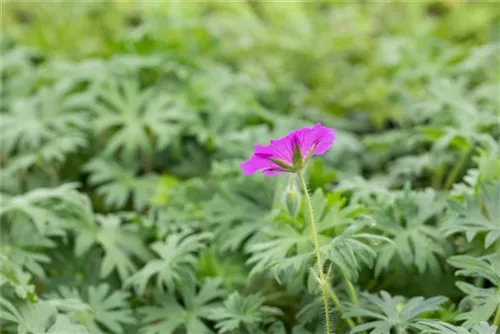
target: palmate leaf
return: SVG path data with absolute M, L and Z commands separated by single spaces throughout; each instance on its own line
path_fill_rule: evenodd
M 86 110 L 93 100 L 92 95 L 84 93 L 72 93 L 73 86 L 65 83 L 59 83 L 50 88 L 45 88 L 39 91 L 33 98 L 19 101 L 13 105 L 12 110 L 7 113 L 2 113 L 0 120 L 0 130 L 2 133 L 2 151 L 9 156 L 17 150 L 21 152 L 26 151 L 39 149 L 47 141 L 53 140 L 59 134 L 73 131 L 86 129 L 88 126 L 88 120 Z
M 73 183 L 67 183 L 55 188 L 41 188 L 34 190 L 22 195 L 12 197 L 5 194 L 1 194 L 2 206 L 0 209 L 0 217 L 14 223 L 24 223 L 28 221 L 32 222 L 39 232 L 43 234 L 50 232 L 54 234 L 57 229 L 61 235 L 63 228 L 71 228 L 77 226 L 84 229 L 88 226 L 93 225 L 93 213 L 88 197 L 80 193 L 76 189 L 79 184 Z
M 275 182 L 270 182 L 268 178 L 262 176 L 251 180 L 239 177 L 221 182 L 214 197 L 204 205 L 205 211 L 204 218 L 214 225 L 217 239 L 220 239 L 220 246 L 222 251 L 227 250 L 234 251 L 245 245 L 264 225 L 271 211 L 273 204 L 273 189 L 275 186 Z M 281 193 L 281 188 L 276 190 Z
M 41 56 L 38 52 L 20 45 L 16 46 L 7 50 L 2 49 L 2 62 L 0 65 L 0 73 L 2 80 L 2 84 L 0 88 L 0 97 L 2 101 L 1 108 L 2 112 L 10 109 L 15 102 L 21 99 L 31 96 L 35 90 L 39 76 L 39 68 L 31 61 Z
M 425 321 L 419 321 L 418 326 L 419 329 L 422 330 L 422 334 L 497 334 L 497 326 L 491 325 L 490 327 L 487 322 L 482 322 L 475 326 L 470 330 L 464 327 L 460 327 L 441 321 L 423 320 Z
M 264 125 L 259 125 L 257 126 L 247 126 L 238 131 L 233 132 L 228 134 L 219 140 L 224 139 L 224 145 L 220 148 L 223 150 L 222 154 L 228 158 L 232 158 L 242 156 L 242 157 L 248 152 L 252 150 L 254 143 L 260 142 L 265 143 L 267 140 L 272 138 L 271 133 L 268 127 Z M 233 165 L 228 167 L 232 167 L 234 171 L 240 172 L 240 170 Z M 224 164 L 219 162 L 217 163 Z
M 44 76 L 52 80 L 67 80 L 80 84 L 90 84 L 89 91 L 99 91 L 100 87 L 108 81 L 110 77 L 121 75 L 128 73 L 136 73 L 141 70 L 147 68 L 153 68 L 158 69 L 163 57 L 158 55 L 145 56 L 147 55 L 117 54 L 107 60 L 97 59 L 89 59 L 74 61 L 63 59 L 59 59 L 52 61 L 42 68 Z
M 56 244 L 50 237 L 65 237 L 66 229 L 79 227 L 82 231 L 91 224 L 93 214 L 87 197 L 76 191 L 76 184 L 66 184 L 56 188 L 40 188 L 22 195 L 12 197 L 2 194 L 2 206 L 0 210 L 1 228 L 2 234 L 0 248 L 3 257 L 1 273 L 2 279 L 2 284 L 8 283 L 13 286 L 17 295 L 22 298 L 34 298 L 33 287 L 30 283 L 31 273 L 38 278 L 45 278 L 44 266 L 52 260 L 44 253 L 49 248 L 54 248 Z
M 375 269 L 377 275 L 388 268 L 393 258 L 399 258 L 405 266 L 409 267 L 415 265 L 420 273 L 429 270 L 433 272 L 440 272 L 440 267 L 438 259 L 446 257 L 450 250 L 448 243 L 437 227 L 433 226 L 432 219 L 444 209 L 444 202 L 438 198 L 434 191 L 430 189 L 420 192 L 410 192 L 407 187 L 402 195 L 395 202 L 378 211 L 374 215 L 377 225 L 393 242 L 384 244 L 380 249 Z
M 333 238 L 328 246 L 322 248 L 322 251 L 326 253 L 326 258 L 330 260 L 334 266 L 338 267 L 345 278 L 350 280 L 357 281 L 359 275 L 359 270 L 364 267 L 372 268 L 378 255 L 375 246 L 377 244 L 389 242 L 392 240 L 376 234 L 366 232 L 366 229 L 374 227 L 369 221 L 359 221 L 353 223 L 343 232 Z
M 213 238 L 213 234 L 206 232 L 195 234 L 188 232 L 167 235 L 164 242 L 156 242 L 152 244 L 151 249 L 161 258 L 148 261 L 144 267 L 124 282 L 126 286 L 133 285 L 138 295 L 144 295 L 148 281 L 154 276 L 156 276 L 156 288 L 160 291 L 164 291 L 165 286 L 170 292 L 187 278 L 193 277 L 194 273 L 194 267 L 198 261 L 197 256 L 200 251 L 207 247 L 207 242 Z
M 476 324 L 480 323 L 482 321 L 488 321 L 493 315 L 498 307 L 500 307 L 500 294 L 497 290 L 492 288 L 486 289 L 477 287 L 471 284 L 463 282 L 457 282 L 456 285 L 462 291 L 468 295 L 461 301 L 460 306 L 462 313 L 457 316 L 455 320 L 465 321 L 462 326 L 469 328 Z
M 476 143 L 486 147 L 491 146 L 492 136 L 483 130 L 499 125 L 496 102 L 491 103 L 486 100 L 481 92 L 483 87 L 480 86 L 473 89 L 466 90 L 468 83 L 467 78 L 461 78 L 457 80 L 443 79 L 439 78 L 432 81 L 429 86 L 430 95 L 429 99 L 439 101 L 437 108 L 439 112 L 434 119 L 435 124 L 428 126 L 424 126 L 420 129 L 424 139 L 432 142 L 432 151 L 437 154 L 444 154 L 448 149 L 453 147 L 463 151 L 469 150 Z M 474 89 L 479 91 L 479 94 L 474 93 Z
M 117 162 L 107 158 L 95 158 L 85 165 L 84 170 L 90 173 L 89 184 L 97 187 L 97 193 L 104 197 L 104 204 L 109 208 L 123 208 L 131 198 L 135 209 L 140 210 L 144 209 L 152 199 L 156 191 L 157 175 L 152 173 L 137 177 L 135 164 L 125 164 Z
M 472 277 L 482 277 L 488 280 L 497 287 L 500 286 L 500 254 L 495 253 L 490 256 L 485 256 L 481 258 L 478 258 L 466 255 L 453 256 L 448 259 L 448 262 L 455 267 L 460 269 L 456 271 L 456 275 Z
M 486 288 L 478 287 L 468 283 L 462 282 L 456 282 L 457 287 L 467 295 L 460 303 L 462 311 L 456 318 L 458 320 L 465 320 L 462 326 L 469 328 L 483 321 L 488 321 L 500 306 L 500 291 L 498 288 L 500 285 L 500 253 L 494 253 L 494 254 L 480 258 L 465 255 L 461 256 L 453 256 L 447 261 L 452 265 L 458 268 L 456 275 L 472 277 L 480 277 L 486 279 L 495 286 L 491 288 Z
M 96 243 L 104 250 L 104 256 L 101 263 L 100 276 L 103 278 L 109 276 L 115 269 L 123 282 L 133 273 L 137 271 L 137 267 L 133 260 L 135 257 L 145 262 L 151 257 L 151 253 L 144 244 L 136 225 L 128 224 L 124 224 L 122 217 L 114 215 L 96 215 L 98 227 L 86 233 L 82 231 L 78 234 L 75 246 L 75 256 L 82 256 L 87 253 L 91 246 Z
M 28 299 L 32 300 L 36 299 L 35 288 L 34 284 L 31 284 L 32 275 L 24 271 L 19 263 L 12 262 L 9 257 L 7 257 L 2 249 L 0 249 L 0 260 L 2 264 L 0 272 L 0 288 L 7 284 L 11 286 L 14 290 L 15 295 L 20 298 L 24 299 L 28 298 Z
M 352 177 L 341 180 L 336 188 L 339 191 L 351 193 L 351 200 L 355 203 L 376 204 L 387 202 L 393 200 L 394 196 L 389 189 L 390 185 L 390 181 L 386 177 L 376 176 L 368 180 L 361 176 L 357 175 Z
M 274 319 L 282 314 L 281 310 L 273 307 L 265 306 L 262 298 L 257 295 L 242 296 L 237 291 L 226 298 L 223 306 L 210 310 L 209 318 L 217 322 L 215 326 L 219 334 L 232 333 L 256 333 L 261 325 Z
M 406 180 L 422 175 L 424 171 L 428 168 L 432 166 L 433 160 L 431 155 L 427 153 L 419 155 L 407 155 L 397 159 L 393 161 L 390 172 L 395 178 L 400 178 Z
M 223 281 L 224 286 L 230 289 L 235 289 L 238 287 L 244 286 L 248 279 L 248 270 L 245 265 L 245 257 L 238 253 L 218 252 L 216 247 L 212 245 L 212 247 L 200 252 L 198 264 L 196 270 L 198 277 L 221 277 Z
M 468 56 L 457 65 L 455 69 L 458 73 L 462 74 L 479 70 L 484 72 L 491 73 L 485 65 L 485 63 L 490 63 L 492 64 L 498 61 L 498 54 L 499 46 L 495 43 L 487 43 L 473 48 Z
M 184 113 L 172 98 L 160 91 L 150 88 L 141 90 L 139 82 L 132 77 L 125 77 L 118 80 L 111 81 L 102 85 L 99 97 L 99 102 L 93 106 L 93 111 L 96 115 L 94 129 L 97 134 L 111 134 L 105 145 L 105 154 L 111 154 L 120 153 L 125 161 L 133 161 L 139 152 L 150 159 L 156 149 L 160 150 L 169 144 L 171 140 L 177 136 L 182 128 L 179 124 L 188 114 Z
M 317 218 L 317 231 L 319 235 L 319 241 L 324 260 L 330 260 L 342 273 L 347 279 L 357 279 L 359 270 L 365 265 L 371 268 L 376 257 L 376 252 L 372 246 L 373 242 L 387 241 L 386 238 L 367 232 L 367 228 L 373 228 L 373 222 L 362 218 L 359 214 L 359 206 L 344 206 L 346 200 L 338 196 L 326 199 L 319 188 L 314 194 L 312 198 L 313 209 Z M 292 216 L 278 216 L 277 221 L 272 226 L 263 229 L 261 236 L 248 245 L 247 250 L 251 255 L 248 263 L 252 265 L 251 275 L 258 273 L 270 268 L 278 275 L 283 274 L 294 276 L 296 272 L 301 272 L 310 265 L 314 255 L 314 249 L 311 238 L 311 223 L 306 223 L 307 209 L 303 204 L 299 221 Z
M 500 181 L 495 184 L 489 185 L 483 184 L 480 192 L 477 196 L 467 198 L 463 204 L 456 202 L 451 203 L 454 212 L 447 220 L 443 228 L 447 236 L 459 233 L 465 233 L 468 242 L 470 242 L 479 234 L 485 233 L 484 245 L 486 249 L 500 239 Z
M 30 334 L 34 333 L 39 334 L 90 334 L 84 326 L 73 323 L 67 315 L 59 313 L 57 308 L 52 303 L 45 301 L 40 301 L 34 304 L 25 304 L 18 308 L 5 299 L 0 298 L 0 319 L 3 319 L 2 325 L 17 325 L 17 334 Z
M 259 104 L 254 90 L 255 80 L 245 72 L 234 72 L 228 67 L 212 66 L 188 79 L 186 90 L 185 103 L 190 109 L 189 113 L 197 116 L 190 123 L 188 130 L 201 142 L 206 144 L 210 149 L 215 148 L 226 151 L 226 138 L 236 135 L 241 131 L 248 119 L 259 114 L 263 108 Z M 212 83 L 217 80 L 217 86 Z
M 329 259 L 335 268 L 335 270 L 340 270 L 344 277 L 350 280 L 357 281 L 359 270 L 365 266 L 369 268 L 373 267 L 377 254 L 374 246 L 381 243 L 390 242 L 389 238 L 370 232 L 372 229 L 378 229 L 377 222 L 362 213 L 362 207 L 357 205 L 346 205 L 346 198 L 341 197 L 338 193 L 325 199 L 322 191 L 317 190 L 312 198 L 312 202 L 314 211 L 321 219 L 317 228 L 319 233 L 331 238 L 328 244 L 321 247 L 321 251 L 325 253 L 325 259 Z
M 58 171 L 57 167 L 59 163 L 65 162 L 67 156 L 78 151 L 87 146 L 87 140 L 82 132 L 75 131 L 70 131 L 61 133 L 53 134 L 48 136 L 46 141 L 40 145 L 37 149 L 29 149 L 8 159 L 6 165 L 2 170 L 2 178 L 11 178 L 18 177 L 20 172 L 25 172 L 34 166 L 38 166 L 44 171 L 46 175 L 54 179 Z
M 362 324 L 356 326 L 351 333 L 359 333 L 367 330 L 369 334 L 389 333 L 393 330 L 399 331 L 417 329 L 418 319 L 422 317 L 426 314 L 440 310 L 443 303 L 447 301 L 447 298 L 439 296 L 426 299 L 422 297 L 415 297 L 407 300 L 403 297 L 399 296 L 394 297 L 385 291 L 381 291 L 380 296 L 366 293 L 362 294 L 363 299 L 360 306 L 351 306 L 344 315 L 344 317 L 365 317 L 370 319 L 370 321 L 366 321 Z
M 310 235 L 306 232 L 298 231 L 287 225 L 281 227 L 271 228 L 266 228 L 262 231 L 265 236 L 264 240 L 248 245 L 247 250 L 251 255 L 247 263 L 252 266 L 250 274 L 251 276 L 272 268 L 276 275 L 279 275 L 286 272 L 288 268 L 293 268 L 295 272 L 298 272 L 310 263 L 314 255 L 314 250 L 311 244 Z
M 471 86 L 468 78 L 459 75 L 458 79 L 435 77 L 431 78 L 428 91 L 423 98 L 423 102 L 418 103 L 420 107 L 417 113 L 414 107 L 409 108 L 413 114 L 429 114 L 429 110 L 433 110 L 430 118 L 433 124 L 422 128 L 424 136 L 434 143 L 433 150 L 441 152 L 451 145 L 463 148 L 475 141 L 481 142 L 485 137 L 482 132 L 489 127 L 499 123 L 496 113 L 496 102 L 493 98 L 492 89 L 489 83 Z
M 2 225 L 2 234 L 0 237 L 0 252 L 4 260 L 2 262 L 6 267 L 1 270 L 2 275 L 10 276 L 17 272 L 21 272 L 25 270 L 37 276 L 37 278 L 45 278 L 45 271 L 43 266 L 51 261 L 50 257 L 45 254 L 47 250 L 56 246 L 55 242 L 48 237 L 54 236 L 60 236 L 59 230 L 55 230 L 54 233 L 46 231 L 45 235 L 40 234 L 36 227 L 31 224 L 24 224 L 11 224 L 8 228 L 6 224 Z
M 215 307 L 220 304 L 219 299 L 227 293 L 221 287 L 222 283 L 222 279 L 207 279 L 197 291 L 196 286 L 194 281 L 190 280 L 185 281 L 179 289 L 182 304 L 178 301 L 173 293 L 155 296 L 156 306 L 145 306 L 138 311 L 142 316 L 142 321 L 143 325 L 140 330 L 140 334 L 164 334 L 177 333 L 181 327 L 188 333 L 195 333 L 204 334 L 213 333 L 203 320 L 209 319 Z
M 472 159 L 476 164 L 478 168 L 472 168 L 468 170 L 463 178 L 463 182 L 454 184 L 453 188 L 450 193 L 454 197 L 472 196 L 478 192 L 481 184 L 488 184 L 500 179 L 500 143 L 492 145 L 494 146 L 489 149 L 477 149 L 477 155 Z
M 117 334 L 124 333 L 124 326 L 136 323 L 136 321 L 128 304 L 127 300 L 131 295 L 126 292 L 118 290 L 110 291 L 110 286 L 105 283 L 97 286 L 91 286 L 85 289 L 83 296 L 79 293 L 78 289 L 67 286 L 60 286 L 57 293 L 50 294 L 51 297 L 61 297 L 65 299 L 73 299 L 80 300 L 90 306 L 86 309 L 70 311 L 69 314 L 72 319 L 86 326 L 89 332 L 97 334 L 104 334 L 110 331 Z

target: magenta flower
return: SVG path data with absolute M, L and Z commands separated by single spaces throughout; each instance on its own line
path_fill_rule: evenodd
M 246 161 L 240 165 L 244 175 L 250 175 L 261 169 L 265 175 L 270 176 L 284 172 L 296 172 L 302 169 L 311 156 L 324 154 L 331 146 L 335 138 L 335 131 L 318 123 L 312 127 L 308 127 L 292 131 L 284 137 L 279 139 L 271 140 L 269 145 L 265 146 L 259 145 L 255 145 L 254 154 Z

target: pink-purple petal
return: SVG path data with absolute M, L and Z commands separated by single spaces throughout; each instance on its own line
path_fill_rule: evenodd
M 336 135 L 334 130 L 323 126 L 319 123 L 311 127 L 308 127 L 292 131 L 282 138 L 271 140 L 269 145 L 265 146 L 261 145 L 256 145 L 253 155 L 248 160 L 241 164 L 241 169 L 245 175 L 250 175 L 261 169 L 265 175 L 272 176 L 284 172 L 283 168 L 275 164 L 271 159 L 276 159 L 288 164 L 292 164 L 294 148 L 298 147 L 303 157 L 306 158 L 311 156 L 324 154 L 332 145 Z M 294 167 L 301 168 L 299 165 Z
M 262 158 L 255 155 L 252 155 L 251 157 L 240 165 L 242 171 L 244 175 L 251 175 L 258 171 L 259 170 L 267 169 L 277 167 L 272 161 L 265 159 Z
M 330 149 L 336 136 L 335 130 L 317 124 L 314 128 L 310 135 L 312 138 L 313 145 L 316 145 L 313 154 L 315 155 L 319 155 L 323 154 Z

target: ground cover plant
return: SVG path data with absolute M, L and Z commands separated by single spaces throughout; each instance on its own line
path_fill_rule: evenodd
M 496 2 L 430 2 L 362 1 L 327 3 L 297 2 L 147 2 L 19 1 L 2 3 L 0 146 L 1 183 L 0 236 L 0 333 L 50 334 L 195 334 L 214 333 L 245 334 L 394 333 L 495 334 L 500 326 L 500 14 Z M 308 157 L 307 167 L 300 172 L 278 161 L 278 168 L 291 170 L 271 176 L 258 172 L 250 176 L 240 165 L 252 155 L 256 146 L 319 123 L 336 132 L 333 144 L 319 156 L 291 155 L 293 165 Z

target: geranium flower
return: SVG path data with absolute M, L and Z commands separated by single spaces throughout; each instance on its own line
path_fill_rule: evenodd
M 301 171 L 311 156 L 324 154 L 332 145 L 336 135 L 334 130 L 324 126 L 319 123 L 312 127 L 307 127 L 292 131 L 283 138 L 271 140 L 269 145 L 265 146 L 260 145 L 256 145 L 253 155 L 246 161 L 240 165 L 244 175 L 251 175 L 260 169 L 265 175 L 270 176 L 284 172 L 296 172 Z

